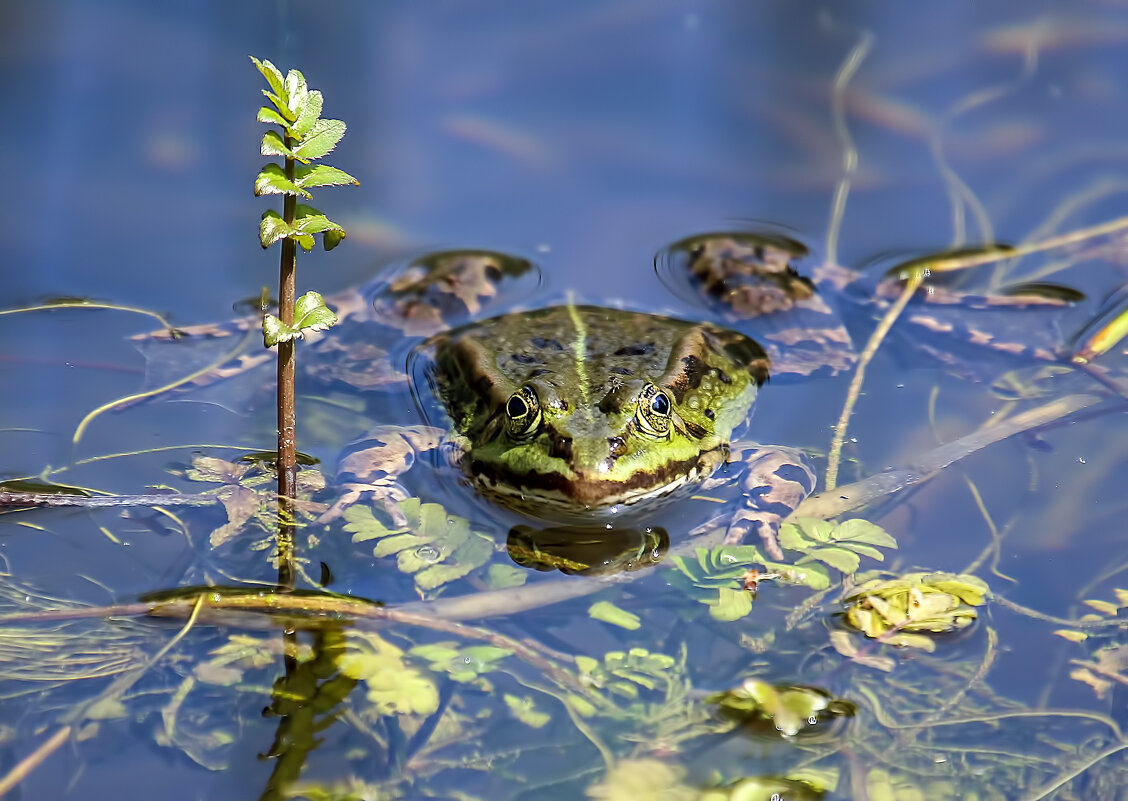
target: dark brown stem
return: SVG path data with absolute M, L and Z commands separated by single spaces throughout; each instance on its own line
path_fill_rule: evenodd
M 279 507 L 278 551 L 279 586 L 293 588 L 295 579 L 293 565 L 294 515 L 294 500 L 296 496 L 296 436 L 294 339 L 278 343 L 278 420 L 277 468 Z M 293 326 L 296 300 L 296 268 L 297 242 L 288 236 L 282 240 L 279 295 L 279 318 L 285 326 Z M 296 196 L 285 195 L 283 217 L 287 225 L 293 226 L 296 213 Z M 295 160 L 287 157 L 285 165 L 286 178 L 292 182 L 295 176 Z M 291 148 L 296 143 L 288 136 L 285 144 Z

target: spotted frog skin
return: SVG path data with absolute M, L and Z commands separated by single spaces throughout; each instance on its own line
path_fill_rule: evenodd
M 465 449 L 464 468 L 481 493 L 534 516 L 582 517 L 660 497 L 709 477 L 726 460 L 733 432 L 747 417 L 768 372 L 768 354 L 751 338 L 718 326 L 602 307 L 567 305 L 491 318 L 434 338 L 432 376 Z

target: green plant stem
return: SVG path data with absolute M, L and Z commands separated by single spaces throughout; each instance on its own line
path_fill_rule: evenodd
M 297 489 L 295 387 L 296 380 L 294 340 L 290 339 L 278 343 L 277 406 L 278 441 L 276 466 L 278 482 L 279 512 L 278 554 L 279 586 L 292 588 L 294 584 L 293 549 L 294 533 L 294 501 Z M 297 241 L 286 237 L 282 242 L 280 266 L 279 317 L 286 326 L 293 326 L 296 300 L 296 271 Z M 296 196 L 287 194 L 284 199 L 283 217 L 288 226 L 293 224 L 296 212 Z M 287 157 L 285 168 L 287 179 L 293 182 L 295 175 L 295 160 Z M 287 136 L 286 147 L 294 147 L 294 141 Z
M 909 278 L 896 302 L 890 307 L 869 339 L 865 348 L 859 358 L 840 417 L 836 426 L 829 451 L 824 491 L 832 491 L 836 486 L 841 453 L 850 420 L 864 382 L 866 369 L 892 326 L 923 281 L 923 273 L 918 273 Z

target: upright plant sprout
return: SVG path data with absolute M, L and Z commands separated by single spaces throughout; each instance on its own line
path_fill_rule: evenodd
M 311 188 L 359 183 L 353 176 L 327 165 L 309 165 L 332 151 L 347 130 L 344 121 L 321 118 L 323 97 L 320 91 L 310 90 L 302 73 L 291 69 L 285 76 L 269 61 L 250 58 L 270 86 L 262 91 L 271 104 L 259 109 L 257 121 L 280 126 L 281 131 L 270 129 L 262 136 L 261 155 L 283 157 L 283 164 L 268 163 L 255 180 L 255 195 L 281 194 L 284 198 L 282 215 L 271 209 L 263 213 L 260 228 L 260 241 L 264 249 L 281 240 L 281 249 L 278 316 L 265 314 L 263 324 L 265 346 L 278 348 L 278 432 L 277 465 L 280 514 L 284 522 L 292 520 L 296 481 L 295 363 L 294 342 L 308 331 L 323 331 L 338 321 L 319 293 L 310 291 L 296 300 L 296 269 L 297 247 L 310 252 L 319 233 L 325 250 L 331 250 L 345 238 L 345 229 L 311 206 L 297 203 L 298 198 L 312 199 Z M 291 585 L 294 578 L 288 566 L 292 539 L 282 527 L 279 540 L 280 583 Z

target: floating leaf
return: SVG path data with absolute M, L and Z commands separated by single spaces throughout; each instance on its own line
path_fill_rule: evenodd
M 742 618 L 751 612 L 752 606 L 752 596 L 750 592 L 742 589 L 737 589 L 722 587 L 717 590 L 717 595 L 709 605 L 709 611 L 712 618 L 723 621 L 732 621 Z
M 812 549 L 802 561 L 810 559 L 816 559 L 825 563 L 845 574 L 853 574 L 859 568 L 860 560 L 857 554 L 843 548 L 829 547 Z
M 833 534 L 834 540 L 840 543 L 848 541 L 866 544 L 895 550 L 898 546 L 896 539 L 890 535 L 881 527 L 864 519 L 856 518 L 847 520 L 835 527 Z
M 512 654 L 512 650 L 488 645 L 481 645 L 458 648 L 453 643 L 446 642 L 419 646 L 410 649 L 409 654 L 426 661 L 430 670 L 449 674 L 454 681 L 469 682 L 486 673 L 496 670 L 501 661 Z
M 1052 633 L 1069 641 L 1076 643 L 1085 641 L 1088 637 L 1086 633 L 1074 630 L 1060 629 L 1052 631 Z
M 1117 605 L 1107 601 L 1096 599 L 1083 600 L 1083 603 L 1098 611 L 1111 616 L 1115 615 L 1118 609 Z
M 796 685 L 776 685 L 757 678 L 748 678 L 735 688 L 710 696 L 707 701 L 716 705 L 727 717 L 747 723 L 762 721 L 769 722 L 784 736 L 794 736 L 807 727 L 817 724 L 821 718 L 854 714 L 853 705 L 835 698 L 820 688 Z
M 629 630 L 637 630 L 641 624 L 639 616 L 622 609 L 608 601 L 600 601 L 591 605 L 588 610 L 589 617 Z
M 891 632 L 930 632 L 937 633 L 959 629 L 969 625 L 978 617 L 974 606 L 982 604 L 987 591 L 987 585 L 976 577 L 941 573 L 912 573 L 893 580 L 873 579 L 850 589 L 843 600 L 848 604 L 845 615 L 847 623 L 871 637 L 884 637 Z M 916 640 L 910 639 L 898 641 L 904 645 L 914 644 Z

